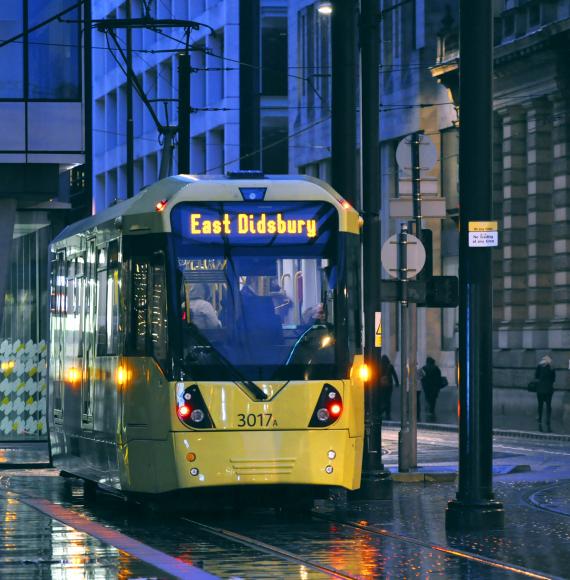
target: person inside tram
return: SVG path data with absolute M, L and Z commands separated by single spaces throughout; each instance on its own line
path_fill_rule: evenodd
M 280 317 L 276 314 L 274 304 L 271 296 L 259 295 L 255 289 L 252 277 L 248 276 L 244 281 L 240 291 L 242 311 L 242 322 L 245 328 L 246 332 L 250 334 L 251 338 L 264 344 L 275 345 L 282 344 L 283 340 L 282 326 Z
M 301 319 L 303 325 L 309 327 L 320 324 L 325 324 L 326 320 L 326 315 L 323 303 L 320 302 L 306 309 L 303 313 Z
M 282 323 L 285 323 L 293 307 L 293 302 L 279 284 L 277 278 L 272 278 L 270 282 L 270 290 L 274 306 L 275 313 L 278 315 Z
M 194 323 L 196 327 L 202 330 L 216 329 L 221 327 L 221 323 L 215 310 L 210 301 L 210 294 L 208 286 L 202 283 L 192 283 L 190 290 L 190 322 Z

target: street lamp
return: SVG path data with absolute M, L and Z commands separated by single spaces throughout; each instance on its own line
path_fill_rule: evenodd
M 320 14 L 325 16 L 329 16 L 332 14 L 333 10 L 332 2 L 328 1 L 323 1 L 318 4 L 317 10 Z

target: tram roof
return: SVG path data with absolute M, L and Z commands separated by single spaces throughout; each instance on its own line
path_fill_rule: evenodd
M 340 203 L 344 200 L 328 183 L 313 177 L 304 175 L 277 175 L 257 177 L 248 177 L 246 171 L 238 177 L 232 174 L 228 176 L 222 175 L 178 175 L 165 178 L 145 187 L 137 194 L 129 199 L 121 201 L 89 217 L 69 225 L 65 228 L 52 240 L 53 244 L 77 234 L 92 230 L 100 226 L 114 222 L 118 218 L 133 217 L 144 214 L 154 213 L 156 204 L 163 200 L 168 201 L 176 194 L 187 188 L 192 189 L 198 185 L 211 185 L 216 182 L 223 184 L 225 188 L 231 183 L 236 189 L 240 187 L 268 187 L 273 183 L 287 181 L 314 185 L 327 192 Z M 357 213 L 355 209 L 349 208 L 352 212 Z

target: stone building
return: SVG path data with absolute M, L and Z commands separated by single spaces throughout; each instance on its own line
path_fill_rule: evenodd
M 570 2 L 566 0 L 502 0 L 495 3 L 494 97 L 494 212 L 500 223 L 500 246 L 494 253 L 494 312 L 494 397 L 497 422 L 511 415 L 534 415 L 533 397 L 524 392 L 537 363 L 545 353 L 553 358 L 557 374 L 554 404 L 555 424 L 558 429 L 570 430 L 570 228 L 570 62 L 568 58 L 568 43 L 570 39 Z M 432 74 L 452 92 L 456 104 L 460 104 L 457 84 L 458 74 L 457 17 L 449 9 L 439 35 L 439 54 Z

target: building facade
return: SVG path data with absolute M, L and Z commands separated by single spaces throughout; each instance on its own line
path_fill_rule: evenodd
M 49 298 L 47 288 L 48 242 L 67 220 L 90 210 L 85 194 L 84 162 L 85 146 L 83 127 L 84 106 L 82 10 L 69 0 L 9 0 L 1 4 L 0 17 L 0 297 L 0 440 L 11 439 L 45 438 L 46 380 L 47 319 Z M 61 20 L 52 18 L 62 12 Z
M 197 174 L 222 174 L 240 168 L 240 45 L 239 4 L 237 0 L 206 0 L 187 2 L 176 0 L 162 0 L 149 3 L 148 17 L 159 19 L 191 20 L 204 25 L 191 32 L 189 40 L 192 72 L 190 80 L 190 172 Z M 127 87 L 124 62 L 119 51 L 106 34 L 95 31 L 93 44 L 94 80 L 94 187 L 95 211 L 127 197 Z M 260 82 L 261 168 L 267 173 L 287 173 L 287 55 L 286 2 L 279 0 L 262 0 L 260 4 L 260 61 L 256 67 Z M 176 26 L 160 34 L 151 30 L 133 29 L 133 71 L 161 126 L 176 126 L 178 122 L 178 70 L 177 53 L 184 48 L 184 30 Z M 134 193 L 158 179 L 163 153 L 163 140 L 152 115 L 136 92 L 133 98 L 134 155 Z M 127 17 L 127 2 L 118 0 L 105 0 L 94 3 L 94 19 L 123 19 Z M 134 18 L 145 16 L 140 3 L 131 2 L 131 14 Z M 117 38 L 122 49 L 126 46 L 125 29 L 117 29 Z M 176 147 L 173 152 L 172 172 L 177 173 L 177 151 Z

